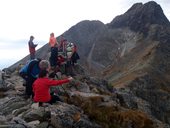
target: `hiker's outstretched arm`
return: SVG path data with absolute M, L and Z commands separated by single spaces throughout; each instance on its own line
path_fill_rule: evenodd
M 70 82 L 70 81 L 74 78 L 70 77 L 69 78 L 61 80 L 50 80 L 49 78 L 48 84 L 49 86 L 53 86 L 62 85 L 62 84 Z

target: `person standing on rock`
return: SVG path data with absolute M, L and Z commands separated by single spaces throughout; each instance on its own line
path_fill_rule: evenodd
M 71 63 L 73 66 L 77 64 L 77 60 L 81 59 L 80 58 L 79 55 L 77 51 L 77 47 L 74 43 L 74 48 L 73 46 L 72 51 L 71 62 L 73 63 Z
M 49 60 L 50 61 L 50 65 L 52 69 L 55 69 L 57 65 L 58 49 L 58 43 L 55 37 L 54 38 L 54 33 L 51 33 L 50 36 L 49 42 L 51 53 Z
M 39 102 L 39 106 L 42 106 L 43 103 L 48 103 L 52 104 L 56 102 L 57 101 L 61 101 L 61 99 L 56 95 L 50 94 L 50 88 L 51 86 L 55 86 L 62 85 L 62 84 L 70 82 L 73 78 L 71 77 L 69 77 L 65 79 L 61 80 L 57 80 L 49 79 L 48 76 L 48 71 L 46 70 L 41 70 L 39 74 L 39 78 L 33 83 L 33 88 L 34 96 L 33 100 L 36 102 Z
M 33 39 L 34 41 L 34 36 L 30 36 L 30 39 L 28 43 L 30 55 L 30 60 L 31 60 L 35 59 L 35 55 L 36 51 L 35 48 L 36 48 L 38 44 L 34 44 Z

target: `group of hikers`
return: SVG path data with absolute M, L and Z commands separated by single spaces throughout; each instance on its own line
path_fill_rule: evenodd
M 66 39 L 62 38 L 59 45 L 57 40 L 54 36 L 54 32 L 50 34 L 49 44 L 51 53 L 49 59 L 49 61 L 44 59 L 35 59 L 35 54 L 36 50 L 35 49 L 37 45 L 33 43 L 34 37 L 30 35 L 30 39 L 28 43 L 29 47 L 30 55 L 30 61 L 20 69 L 19 73 L 21 77 L 25 80 L 25 84 L 23 84 L 25 87 L 25 92 L 24 94 L 25 98 L 32 98 L 34 102 L 38 102 L 40 106 L 43 103 L 49 103 L 51 104 L 56 102 L 57 101 L 63 101 L 57 95 L 50 91 L 50 87 L 53 86 L 61 85 L 65 83 L 69 83 L 69 82 L 74 79 L 70 76 L 64 79 L 55 79 L 53 79 L 57 77 L 60 78 L 56 75 L 59 71 L 61 74 L 61 68 L 63 65 L 65 69 L 63 73 L 67 73 L 65 74 L 67 75 L 71 75 L 73 74 L 66 74 L 71 71 L 67 70 L 70 69 L 76 64 L 78 59 L 80 59 L 78 54 L 76 45 L 67 41 Z

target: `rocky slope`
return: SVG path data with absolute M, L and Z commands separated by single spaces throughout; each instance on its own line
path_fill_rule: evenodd
M 74 73 L 76 74 L 72 83 L 63 85 L 60 87 L 53 88 L 53 90 L 56 90 L 64 102 L 58 102 L 52 105 L 46 104 L 42 107 L 38 107 L 38 104 L 33 102 L 31 99 L 25 99 L 23 95 L 24 89 L 22 85 L 22 79 L 18 75 L 18 71 L 9 74 L 5 72 L 3 75 L 3 79 L 0 79 L 1 84 L 0 89 L 1 98 L 0 99 L 0 127 L 9 128 L 128 128 L 169 128 L 168 125 L 161 122 L 155 118 L 137 109 L 128 108 L 127 103 L 132 104 L 132 102 L 127 100 L 133 97 L 135 100 L 135 96 L 129 94 L 127 95 L 131 97 L 126 97 L 126 92 L 123 90 L 118 90 L 113 92 L 109 91 L 109 86 L 106 80 L 99 79 L 86 75 L 81 67 L 77 65 L 74 69 Z M 135 102 L 147 104 L 143 100 L 138 98 Z
M 118 63 L 113 65 L 105 70 L 104 74 L 110 81 L 115 87 L 122 88 L 130 89 L 131 93 L 144 100 L 149 103 L 148 107 L 150 110 L 150 114 L 154 116 L 158 119 L 166 123 L 170 124 L 169 116 L 170 117 L 169 111 L 170 101 L 169 89 L 170 79 L 169 74 L 170 76 L 170 69 L 169 65 L 170 59 L 170 31 L 169 22 L 164 15 L 162 10 L 159 5 L 154 2 L 150 2 L 143 5 L 139 4 L 136 4 L 123 15 L 113 20 L 110 25 L 112 28 L 117 27 L 127 27 L 131 30 L 136 31 L 137 34 L 141 35 L 142 38 L 137 38 L 140 39 L 136 41 L 136 46 L 124 56 L 120 59 Z M 124 22 L 126 18 L 130 18 L 130 21 Z M 135 106 L 135 108 L 139 108 L 142 106 Z M 152 9 L 147 9 L 148 7 L 152 7 Z M 137 19 L 141 22 L 136 22 Z M 139 11 L 134 11 L 137 9 Z M 129 107 L 134 107 L 133 105 Z M 133 23 L 133 25 L 130 24 Z
M 118 126 L 121 127 L 161 127 L 169 127 L 170 123 L 170 115 L 169 111 L 170 105 L 170 69 L 169 65 L 170 61 L 170 24 L 159 5 L 152 1 L 144 4 L 138 3 L 133 5 L 128 11 L 121 15 L 116 17 L 111 23 L 105 25 L 99 21 L 83 21 L 70 28 L 70 29 L 63 34 L 68 40 L 77 44 L 79 53 L 81 58 L 80 63 L 82 66 L 94 76 L 98 76 L 103 78 L 109 82 L 109 84 L 105 85 L 98 79 L 85 76 L 84 78 L 80 80 L 83 85 L 78 89 L 85 88 L 89 88 L 89 92 L 97 93 L 97 97 L 93 93 L 89 100 L 83 92 L 78 94 L 84 97 L 73 97 L 77 100 L 70 100 L 71 104 L 78 105 L 88 116 L 91 121 L 95 121 L 96 126 L 112 127 L 113 124 L 108 122 L 115 122 L 114 127 Z M 47 44 L 43 48 L 38 50 L 37 53 L 38 57 L 49 59 L 49 49 Z M 108 101 L 109 103 L 103 103 L 104 99 L 100 100 L 101 90 L 95 89 L 98 86 L 103 89 L 102 94 L 107 95 L 103 92 L 107 92 L 109 96 L 111 95 L 113 99 Z M 27 62 L 28 58 L 27 57 L 8 68 L 12 71 L 15 70 L 19 63 Z M 109 86 L 110 91 L 115 92 L 112 94 L 107 90 L 106 86 Z M 114 103 L 109 108 L 110 102 Z M 100 108 L 104 104 L 107 106 Z M 105 116 L 101 118 L 100 114 Z M 140 124 L 140 126 L 136 126 L 136 124 Z M 108 111 L 103 111 L 107 108 Z M 58 40 L 61 39 L 59 35 Z M 141 110 L 143 114 L 140 114 Z M 114 87 L 112 91 L 112 86 Z

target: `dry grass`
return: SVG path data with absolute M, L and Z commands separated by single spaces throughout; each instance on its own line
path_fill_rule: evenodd
M 129 74 L 125 76 L 118 79 L 111 84 L 115 87 L 122 87 L 126 86 L 129 82 L 134 80 L 137 76 L 135 73 L 130 73 L 132 74 Z
M 147 67 L 149 62 L 153 60 L 152 59 L 154 56 L 155 50 L 158 44 L 158 42 L 141 42 L 141 44 L 137 47 L 131 50 L 131 52 L 130 52 L 126 55 L 124 57 L 120 58 L 119 62 L 117 62 L 117 64 L 112 65 L 103 71 L 103 75 L 104 77 L 108 77 L 109 79 L 109 75 L 110 77 L 113 73 L 120 74 L 118 73 L 132 72 L 136 71 L 142 68 Z
M 81 107 L 88 116 L 89 116 L 90 120 L 92 120 L 96 122 L 101 125 L 102 125 L 103 128 L 126 128 L 130 126 L 134 128 L 154 128 L 153 126 L 153 122 L 149 119 L 145 113 L 139 111 L 126 109 L 127 110 L 120 108 L 122 107 L 114 106 L 100 106 L 100 105 L 103 101 L 103 97 L 99 96 L 92 97 L 86 98 L 76 96 L 71 99 L 71 102 L 76 105 L 81 106 Z

